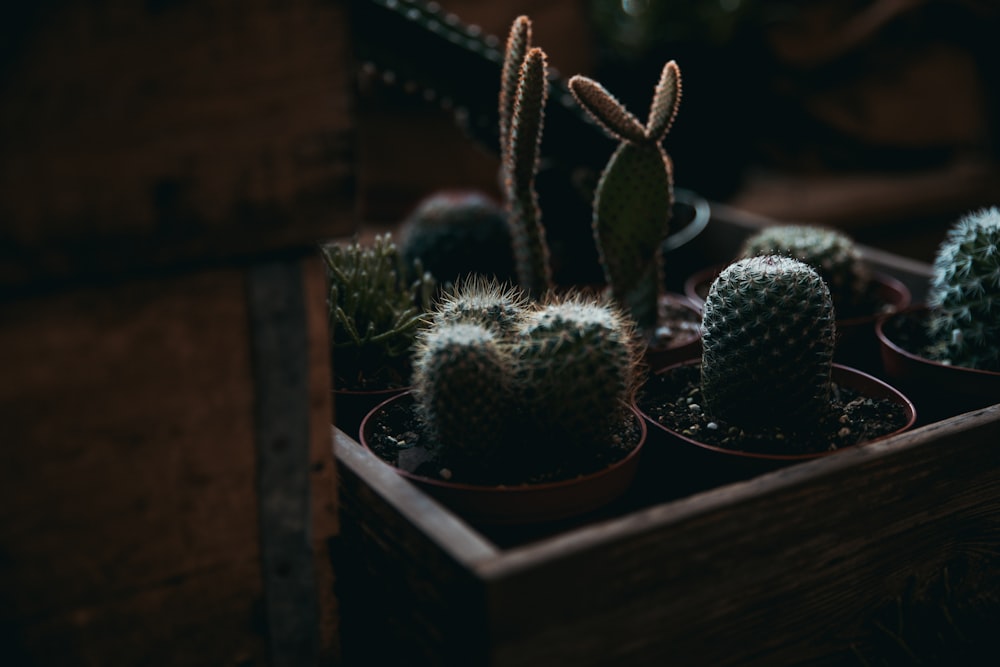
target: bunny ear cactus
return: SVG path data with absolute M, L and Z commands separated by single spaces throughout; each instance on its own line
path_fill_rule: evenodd
M 936 253 L 928 300 L 929 309 L 928 334 L 932 342 L 929 353 L 934 359 L 954 365 L 983 370 L 1000 371 L 1000 209 L 993 207 L 968 214 L 954 224 Z
M 762 255 L 779 255 L 788 256 L 803 262 L 814 268 L 826 282 L 836 309 L 846 312 L 858 306 L 864 298 L 870 282 L 870 272 L 853 240 L 841 231 L 814 225 L 775 225 L 763 229 L 746 240 L 739 254 L 740 258 Z
M 522 321 L 515 339 L 515 356 L 518 360 L 518 386 L 537 423 L 552 424 L 554 428 L 548 439 L 568 446 L 583 448 L 611 438 L 613 427 L 623 421 L 639 382 L 641 354 L 632 322 L 615 307 L 576 295 L 570 295 L 549 302 L 528 313 Z
M 548 290 L 552 282 L 548 248 L 535 186 L 548 90 L 546 55 L 540 48 L 530 46 L 531 24 L 527 17 L 521 16 L 514 21 L 508 38 L 502 71 L 499 103 L 501 164 L 504 191 L 515 259 L 515 267 L 519 282 L 536 299 Z
M 772 255 L 742 259 L 725 268 L 711 286 L 703 311 L 703 349 L 701 371 L 702 394 L 709 415 L 741 427 L 796 425 L 810 422 L 823 415 L 830 403 L 832 362 L 835 335 L 834 310 L 828 288 L 815 270 L 796 259 Z
M 569 79 L 569 87 L 577 102 L 614 138 L 621 141 L 602 173 L 596 187 L 593 210 L 593 230 L 606 279 L 616 300 L 627 308 L 640 328 L 651 331 L 657 324 L 659 300 L 663 283 L 663 271 L 660 247 L 669 230 L 673 201 L 673 183 L 672 162 L 661 144 L 676 115 L 681 95 L 680 71 L 675 62 L 671 60 L 663 67 L 645 127 L 614 97 L 600 84 L 580 74 Z

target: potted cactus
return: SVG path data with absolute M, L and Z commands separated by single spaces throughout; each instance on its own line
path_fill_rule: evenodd
M 876 327 L 886 375 L 913 396 L 924 420 L 936 420 L 1000 402 L 1000 209 L 993 207 L 968 213 L 952 225 L 936 252 L 927 302 L 881 318 Z
M 435 285 L 431 276 L 421 272 L 411 281 L 406 280 L 397 248 L 390 235 L 379 235 L 369 247 L 357 241 L 349 243 L 327 243 L 320 248 L 327 269 L 328 289 L 327 305 L 329 321 L 335 424 L 347 433 L 356 434 L 361 420 L 371 407 L 393 393 L 398 393 L 410 384 L 410 353 L 424 314 L 430 307 Z
M 748 237 L 742 245 L 735 259 L 774 254 L 792 257 L 812 266 L 821 276 L 829 288 L 837 317 L 837 338 L 834 358 L 840 363 L 874 372 L 881 369 L 878 343 L 874 331 L 875 322 L 881 315 L 903 309 L 910 305 L 911 295 L 905 284 L 886 274 L 871 270 L 853 239 L 842 231 L 816 224 L 777 224 L 765 228 Z M 722 266 L 712 266 L 693 273 L 685 282 L 685 294 L 697 303 L 703 304 L 712 280 L 721 272 Z
M 486 523 L 520 523 L 551 520 L 591 511 L 624 492 L 634 476 L 639 453 L 645 438 L 645 425 L 634 406 L 634 393 L 642 378 L 641 355 L 631 321 L 609 302 L 578 294 L 550 296 L 541 302 L 530 300 L 523 290 L 483 279 L 465 280 L 440 300 L 428 318 L 429 326 L 421 332 L 413 356 L 413 389 L 378 406 L 367 415 L 361 427 L 361 444 L 470 520 Z
M 675 448 L 685 467 L 705 470 L 714 483 L 825 455 L 843 448 L 886 437 L 911 426 L 915 418 L 913 406 L 901 393 L 877 379 L 853 368 L 833 363 L 836 329 L 835 312 L 829 289 L 815 269 L 795 259 L 771 254 L 742 259 L 726 267 L 713 282 L 703 309 L 702 357 L 664 369 L 648 382 L 638 404 L 648 420 L 682 447 Z

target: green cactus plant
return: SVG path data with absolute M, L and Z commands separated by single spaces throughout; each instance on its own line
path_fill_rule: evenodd
M 599 83 L 578 74 L 569 80 L 569 87 L 575 99 L 611 137 L 620 142 L 599 178 L 594 197 L 592 226 L 601 263 L 615 299 L 627 309 L 642 330 L 655 330 L 659 315 L 659 301 L 664 282 L 662 260 L 659 249 L 669 230 L 673 199 L 673 164 L 661 144 L 676 115 L 681 95 L 680 71 L 675 61 L 669 61 L 662 70 L 645 127 Z
M 414 356 L 414 396 L 425 433 L 431 436 L 443 458 L 474 470 L 495 467 L 499 470 L 550 471 L 570 456 L 592 461 L 595 452 L 615 436 L 615 430 L 632 417 L 628 409 L 642 374 L 641 355 L 631 321 L 612 304 L 573 293 L 539 302 L 529 300 L 523 291 L 478 278 L 464 282 L 439 303 L 420 337 Z M 520 429 L 514 438 L 512 428 Z
M 926 329 L 931 342 L 927 355 L 932 359 L 957 366 L 1000 372 L 1000 209 L 992 207 L 967 214 L 952 225 L 936 253 L 928 298 L 929 316 Z
M 499 100 L 500 152 L 504 198 L 512 240 L 516 272 L 520 283 L 535 299 L 541 296 L 551 287 L 552 279 L 548 248 L 535 186 L 548 90 L 546 55 L 542 49 L 531 46 L 531 23 L 527 16 L 519 16 L 513 23 L 508 37 L 502 69 Z
M 763 426 L 794 426 L 814 422 L 829 409 L 832 388 L 831 379 L 835 332 L 834 309 L 828 288 L 815 270 L 800 261 L 788 257 L 769 255 L 742 259 L 726 267 L 711 286 L 703 311 L 701 387 L 706 410 L 713 416 L 744 428 Z
M 841 231 L 817 225 L 783 224 L 766 227 L 747 238 L 738 254 L 739 259 L 760 255 L 779 255 L 788 256 L 803 262 L 814 268 L 820 275 L 829 288 L 834 305 L 841 317 L 862 307 L 867 298 L 871 277 L 870 271 L 853 239 Z
M 429 274 L 420 272 L 412 282 L 406 282 L 398 251 L 390 234 L 377 236 L 369 247 L 355 240 L 349 244 L 331 243 L 319 247 L 326 265 L 328 284 L 328 312 L 335 387 L 350 389 L 366 389 L 406 386 L 409 382 L 410 354 L 425 313 L 430 309 L 436 284 Z
M 517 397 L 513 390 L 514 374 L 510 348 L 492 328 L 468 321 L 440 322 L 420 337 L 414 352 L 413 390 L 419 417 L 427 427 L 430 436 L 446 446 L 449 453 L 462 466 L 489 467 L 500 452 L 512 407 Z
M 640 352 L 633 324 L 612 305 L 574 294 L 552 300 L 527 313 L 520 323 L 515 342 L 519 387 L 529 406 L 535 423 L 546 425 L 546 439 L 573 448 L 587 446 L 609 436 L 615 426 L 627 418 L 628 409 L 638 385 Z

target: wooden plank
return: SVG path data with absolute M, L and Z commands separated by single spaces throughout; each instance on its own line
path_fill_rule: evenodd
M 3 445 L 0 454 L 0 624 L 24 660 L 39 664 L 243 664 L 267 660 L 267 628 L 261 575 L 254 439 L 254 379 L 251 366 L 244 270 L 230 267 L 58 292 L 45 297 L 6 301 L 0 325 L 0 363 L 7 379 L 0 388 Z M 329 376 L 322 267 L 316 256 L 302 263 L 308 303 L 310 470 L 314 521 L 312 531 L 320 599 L 324 657 L 336 654 L 332 574 L 327 544 L 337 526 L 332 461 L 329 445 Z
M 269 249 L 308 244 L 353 230 L 355 158 L 351 60 L 344 1 L 303 0 L 287 3 L 218 1 L 196 3 L 105 0 L 99 3 L 62 2 L 27 5 L 4 13 L 4 67 L 0 75 L 0 145 L 0 288 L 87 274 L 114 274 L 209 257 L 244 257 Z
M 489 582 L 490 617 L 493 621 L 494 664 L 607 664 L 608 660 L 631 664 L 650 663 L 734 665 L 800 664 L 848 649 L 865 634 L 873 611 L 899 594 L 910 578 L 928 578 L 950 564 L 974 563 L 994 568 L 1000 548 L 1000 468 L 996 466 L 995 444 L 1000 436 L 1000 405 L 898 435 L 893 439 L 634 514 L 628 518 L 508 552 L 479 566 L 479 574 Z

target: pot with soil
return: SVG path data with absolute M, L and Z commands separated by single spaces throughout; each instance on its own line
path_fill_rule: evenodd
M 641 412 L 671 444 L 656 454 L 670 460 L 665 467 L 685 483 L 704 487 L 739 479 L 898 433 L 915 423 L 915 411 L 908 399 L 892 387 L 858 370 L 832 363 L 836 330 L 829 288 L 814 269 L 789 257 L 769 255 L 740 260 L 725 268 L 713 283 L 705 302 L 701 358 L 664 369 L 646 383 L 638 401 Z
M 876 329 L 886 376 L 912 396 L 924 421 L 934 421 L 1000 402 L 1000 209 L 995 207 L 972 213 L 958 220 L 951 228 L 936 253 L 926 305 L 918 305 L 880 319 Z
M 809 265 L 817 271 L 827 284 L 835 308 L 837 337 L 835 349 L 835 361 L 872 372 L 881 370 L 878 341 L 875 334 L 875 324 L 880 316 L 907 308 L 911 302 L 911 293 L 905 285 L 893 277 L 870 270 L 853 240 L 841 231 L 814 225 L 798 225 L 782 224 L 768 227 L 747 238 L 735 259 L 772 254 L 792 257 Z M 685 294 L 698 305 L 703 304 L 712 283 L 724 267 L 719 265 L 704 268 L 690 275 L 684 285 Z
M 647 431 L 632 402 L 640 379 L 641 353 L 632 323 L 612 305 L 581 295 L 552 296 L 542 303 L 531 302 L 517 288 L 502 288 L 496 283 L 475 278 L 459 285 L 434 310 L 414 352 L 414 391 L 384 403 L 366 416 L 361 432 L 361 442 L 406 477 L 418 483 L 470 521 L 484 523 L 526 523 L 552 520 L 590 512 L 625 492 L 633 477 Z
M 390 235 L 377 236 L 371 246 L 364 246 L 356 241 L 348 244 L 328 243 L 320 248 L 326 265 L 329 292 L 327 302 L 331 343 L 332 385 L 335 426 L 356 437 L 362 419 L 375 405 L 406 389 L 410 383 L 410 354 L 424 314 L 430 306 L 435 286 L 433 279 L 421 270 L 412 282 L 404 277 L 407 272 Z

